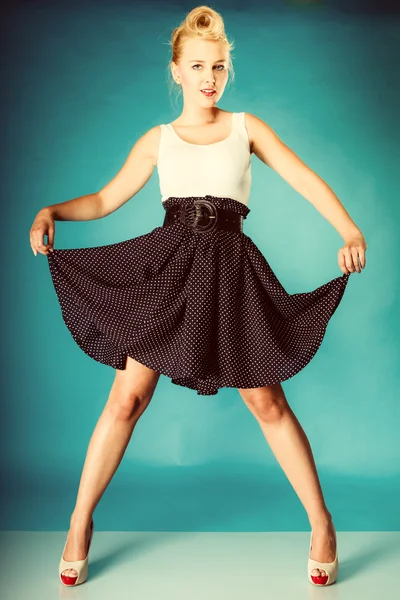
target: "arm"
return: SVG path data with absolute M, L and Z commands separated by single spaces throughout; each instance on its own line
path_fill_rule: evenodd
M 362 233 L 347 212 L 328 184 L 313 171 L 288 147 L 284 144 L 273 130 L 263 121 L 252 114 L 246 113 L 246 124 L 254 153 L 260 160 L 273 169 L 316 208 L 335 228 L 344 240 L 345 246 L 339 252 L 339 263 L 344 273 L 346 268 L 352 270 L 351 256 L 355 260 L 354 267 L 359 272 L 357 253 L 360 255 L 361 265 L 364 269 L 366 244 Z
M 38 216 L 48 213 L 54 221 L 73 221 L 94 220 L 102 217 L 101 201 L 97 192 L 78 197 L 61 203 L 47 206 L 43 208 L 39 211 Z
M 152 175 L 155 166 L 154 153 L 159 134 L 159 127 L 156 126 L 144 134 L 134 145 L 121 169 L 110 182 L 103 187 L 100 191 L 86 195 L 61 203 L 48 206 L 42 209 L 43 212 L 48 212 L 54 220 L 90 220 L 102 218 L 115 211 L 130 199 L 145 185 Z

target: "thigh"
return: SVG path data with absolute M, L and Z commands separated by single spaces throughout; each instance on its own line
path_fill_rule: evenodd
M 126 395 L 134 397 L 143 400 L 150 400 L 154 392 L 160 376 L 159 372 L 150 368 L 129 356 L 127 356 L 125 370 L 116 369 L 114 384 L 116 386 Z
M 280 382 L 266 386 L 264 386 L 253 388 L 237 388 L 239 393 L 244 400 L 250 401 L 254 399 L 261 398 L 271 401 L 277 400 L 285 396 L 282 386 Z

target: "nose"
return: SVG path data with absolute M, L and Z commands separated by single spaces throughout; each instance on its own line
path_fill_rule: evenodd
M 206 80 L 207 83 L 211 83 L 214 84 L 215 80 L 215 75 L 214 77 L 213 72 L 211 72 L 211 74 Z

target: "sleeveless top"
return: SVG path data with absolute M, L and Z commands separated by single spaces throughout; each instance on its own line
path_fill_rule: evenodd
M 212 195 L 218 197 L 231 198 L 247 205 L 249 197 L 251 184 L 251 160 L 250 145 L 244 119 L 244 112 L 232 114 L 232 122 L 231 131 L 228 137 L 216 143 L 202 145 L 189 143 L 180 138 L 170 123 L 160 125 L 161 130 L 158 161 L 157 165 L 160 189 L 162 195 L 161 203 L 169 197 L 183 197 Z

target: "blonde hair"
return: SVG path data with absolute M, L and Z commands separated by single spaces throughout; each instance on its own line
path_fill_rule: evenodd
M 226 46 L 228 50 L 228 71 L 234 79 L 234 74 L 231 56 L 231 52 L 234 48 L 234 43 L 228 40 L 225 31 L 223 18 L 218 12 L 208 6 L 203 5 L 194 8 L 189 12 L 179 26 L 173 30 L 170 43 L 172 54 L 170 62 L 178 63 L 181 57 L 185 40 L 192 38 L 197 38 L 223 42 Z M 170 66 L 168 64 L 168 71 L 169 89 L 170 93 L 177 92 L 177 95 L 181 94 L 181 87 L 175 81 L 171 72 Z

